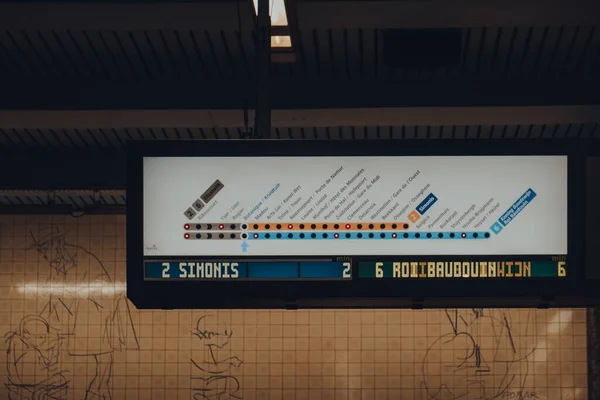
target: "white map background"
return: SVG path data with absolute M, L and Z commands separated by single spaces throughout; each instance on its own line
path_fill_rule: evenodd
M 431 192 L 439 199 L 426 214 L 433 220 L 446 209 L 459 213 L 455 221 L 472 206 L 477 210 L 494 198 L 487 211 L 495 204 L 500 205 L 478 229 L 472 225 L 482 218 L 485 212 L 467 228 L 446 226 L 444 231 L 489 231 L 492 224 L 531 187 L 538 195 L 500 234 L 487 240 L 468 241 L 440 240 L 370 240 L 366 246 L 357 246 L 358 240 L 250 240 L 248 255 L 280 255 L 299 254 L 322 255 L 367 255 L 442 254 L 446 255 L 485 254 L 567 254 L 567 160 L 566 156 L 516 157 L 333 157 L 185 158 L 144 158 L 144 255 L 220 255 L 243 254 L 239 240 L 183 240 L 183 226 L 188 220 L 183 214 L 217 178 L 225 186 L 195 219 L 207 223 L 275 222 L 276 218 L 267 221 L 268 214 L 280 204 L 284 206 L 275 216 L 280 215 L 294 199 L 303 198 L 282 222 L 300 222 L 304 211 L 292 219 L 293 211 L 313 196 L 313 202 L 306 206 L 306 211 L 326 193 L 330 200 L 361 168 L 365 172 L 347 188 L 346 194 L 365 176 L 369 182 L 380 177 L 346 214 L 350 214 L 366 199 L 377 204 L 374 211 L 390 199 L 389 210 L 397 201 L 400 207 L 387 218 L 389 222 L 407 221 L 406 216 Z M 235 204 L 239 205 L 231 215 L 244 208 L 239 219 L 223 218 Z M 341 217 L 342 221 L 370 222 L 371 212 L 360 221 L 358 212 L 353 218 Z M 422 232 L 441 230 L 437 227 L 428 228 L 429 223 L 418 228 L 412 223 L 410 229 Z M 340 167 L 344 168 L 320 193 L 316 192 Z M 265 203 L 245 221 L 242 216 L 247 215 L 262 199 Z M 410 205 L 408 211 L 396 221 L 392 218 L 406 205 Z M 394 194 L 418 171 L 418 175 L 394 198 Z M 299 186 L 299 190 L 288 204 L 282 201 Z M 259 220 L 255 218 L 265 206 L 270 208 Z M 313 221 L 311 213 L 303 222 L 325 222 L 319 218 Z M 339 210 L 360 194 L 358 189 Z M 279 188 L 265 201 L 265 196 L 279 184 Z M 207 214 L 203 214 L 213 202 L 217 203 Z M 421 197 L 414 198 L 428 185 Z

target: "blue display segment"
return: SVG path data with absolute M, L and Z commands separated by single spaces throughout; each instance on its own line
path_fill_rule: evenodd
M 148 279 L 172 278 L 171 277 L 170 265 L 173 263 L 164 263 L 169 267 L 165 268 L 161 263 L 145 263 L 144 268 L 144 278 Z
M 351 262 L 345 262 L 283 262 L 275 261 L 245 262 L 228 261 L 224 262 L 209 262 L 205 261 L 199 262 L 188 261 L 174 262 L 155 262 L 149 261 L 144 264 L 144 280 L 216 280 L 223 281 L 227 280 L 250 279 L 266 280 L 275 279 L 351 279 Z
M 300 278 L 319 279 L 347 279 L 351 278 L 351 262 L 344 263 L 342 262 L 311 262 L 309 263 L 300 263 Z
M 229 262 L 193 262 L 184 261 L 180 262 L 146 262 L 144 266 L 144 279 L 194 279 L 198 280 L 207 279 L 227 280 L 245 278 L 248 276 L 248 267 L 247 263 Z
M 281 279 L 298 278 L 298 262 L 258 262 L 256 263 L 249 263 L 248 268 L 248 278 Z

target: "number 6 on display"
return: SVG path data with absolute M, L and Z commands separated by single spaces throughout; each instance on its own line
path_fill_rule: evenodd
M 566 275 L 566 271 L 565 267 L 567 262 L 561 261 L 557 264 L 558 266 L 558 276 L 561 277 L 565 277 Z

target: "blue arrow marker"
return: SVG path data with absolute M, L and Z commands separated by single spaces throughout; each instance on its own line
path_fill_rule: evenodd
M 243 241 L 241 245 L 242 249 L 242 252 L 247 252 L 247 250 L 249 246 L 245 241 L 244 242 Z

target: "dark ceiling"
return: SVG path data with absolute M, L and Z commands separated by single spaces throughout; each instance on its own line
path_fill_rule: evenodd
M 289 1 L 296 62 L 271 65 L 272 139 L 450 138 L 583 138 L 600 136 L 600 2 L 596 0 L 492 0 L 338 1 Z M 96 2 L 88 1 L 0 2 L 0 139 L 0 167 L 6 170 L 19 161 L 23 170 L 0 178 L 2 189 L 50 189 L 52 185 L 77 188 L 121 189 L 123 146 L 127 140 L 182 139 L 239 139 L 252 123 L 256 92 L 254 21 L 250 0 L 174 2 Z M 409 31 L 419 40 L 423 32 L 438 32 L 440 40 L 430 40 L 427 46 L 408 46 L 388 40 L 391 33 Z M 402 67 L 411 52 L 427 47 L 429 56 Z M 458 53 L 444 50 L 441 46 L 450 34 L 459 39 Z M 39 173 L 48 165 L 53 165 L 52 179 Z M 10 204 L 11 197 L 3 197 L 0 204 Z M 90 172 L 86 175 L 73 172 L 78 169 Z M 389 59 L 400 62 L 390 67 Z
M 419 67 L 407 68 L 391 68 L 384 63 L 382 49 L 384 29 L 314 29 L 298 33 L 297 59 L 296 63 L 274 64 L 271 72 L 274 79 L 337 79 L 341 80 L 378 79 L 394 81 L 444 79 L 496 79 L 519 78 L 551 79 L 564 78 L 597 78 L 600 71 L 600 29 L 594 26 L 525 26 L 521 27 L 505 27 L 459 28 L 463 49 L 456 65 L 438 68 Z M 7 30 L 0 34 L 1 73 L 14 79 L 57 80 L 107 80 L 121 82 L 153 82 L 163 80 L 190 80 L 197 81 L 220 80 L 249 80 L 255 75 L 253 31 L 207 30 L 40 30 L 34 29 Z
M 417 126 L 363 126 L 297 128 L 272 128 L 271 139 L 313 139 L 336 140 L 385 139 L 507 139 L 521 138 L 526 139 L 542 138 L 548 139 L 600 137 L 600 128 L 598 122 L 585 124 L 517 125 Z M 0 145 L 13 153 L 45 154 L 49 153 L 74 151 L 100 155 L 105 153 L 124 150 L 125 143 L 130 140 L 159 140 L 212 139 L 242 139 L 243 128 L 162 128 L 86 129 L 0 129 Z

